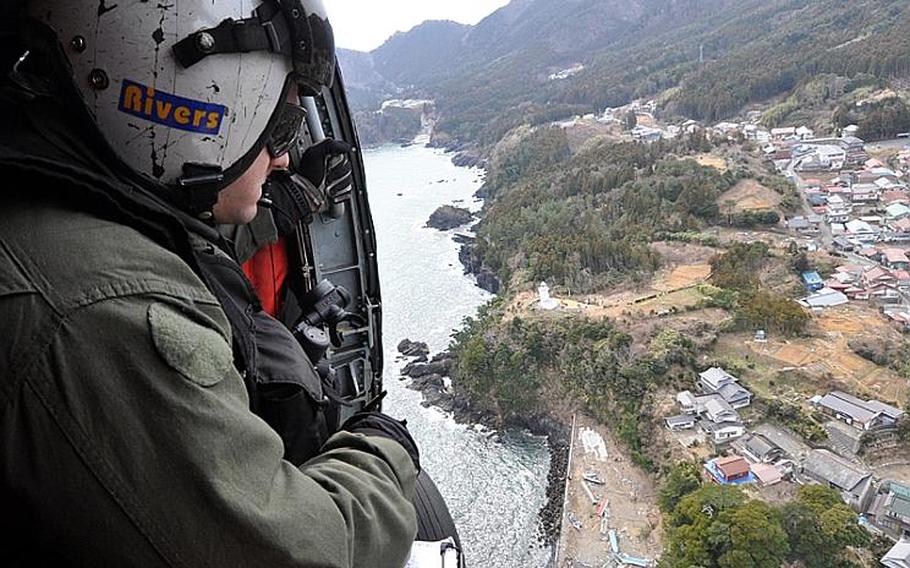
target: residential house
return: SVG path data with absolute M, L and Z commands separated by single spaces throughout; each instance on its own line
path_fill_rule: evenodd
M 848 273 L 836 272 L 826 281 L 824 286 L 836 291 L 842 292 L 854 286 L 856 281 L 856 277 Z
M 713 423 L 719 424 L 722 423 L 734 423 L 739 421 L 739 415 L 731 405 L 721 398 L 717 396 L 712 396 L 704 403 L 704 415 Z
M 838 236 L 833 239 L 834 245 L 836 249 L 846 252 L 852 252 L 855 248 L 852 242 L 850 242 L 847 238 L 842 236 Z
M 880 189 L 876 184 L 860 184 L 854 184 L 850 189 L 850 197 L 853 204 L 867 204 L 879 201 Z
M 833 307 L 845 304 L 849 302 L 849 298 L 844 293 L 825 287 L 814 294 L 800 300 L 799 303 L 805 307 L 812 309 L 821 309 Z
M 865 401 L 842 391 L 832 391 L 814 403 L 820 411 L 846 423 L 860 430 L 867 431 L 881 427 L 894 426 L 903 414 L 901 410 L 876 400 Z
M 881 201 L 887 206 L 896 203 L 901 203 L 906 205 L 910 204 L 910 196 L 907 192 L 894 190 L 882 192 Z
M 910 240 L 910 218 L 905 218 L 897 221 L 887 223 L 887 231 L 883 233 L 883 239 L 888 242 L 905 242 Z
M 738 440 L 735 444 L 737 450 L 754 463 L 772 463 L 781 458 L 783 454 L 783 450 L 764 436 L 757 434 L 749 434 Z
M 910 260 L 904 250 L 893 248 L 886 248 L 881 253 L 881 257 L 880 262 L 887 267 L 894 270 L 907 270 L 910 266 Z
M 690 391 L 683 391 L 678 393 L 676 398 L 684 414 L 696 415 L 700 416 L 704 415 L 709 420 L 713 422 L 736 422 L 740 420 L 738 414 L 731 404 L 724 399 L 720 393 L 714 393 L 698 396 L 693 395 Z
M 878 187 L 882 191 L 895 190 L 899 189 L 904 186 L 894 178 L 888 177 L 880 177 L 874 181 L 874 185 Z
M 845 502 L 858 512 L 864 511 L 873 497 L 873 484 L 872 475 L 870 471 L 827 450 L 821 449 L 813 449 L 808 454 L 802 466 L 802 474 L 808 479 L 827 486 L 839 491 Z
M 634 140 L 647 143 L 650 143 L 658 141 L 663 137 L 663 133 L 661 130 L 641 125 L 638 125 L 631 130 L 631 134 Z
M 804 235 L 815 235 L 819 233 L 819 226 L 821 221 L 821 217 L 817 215 L 812 215 L 808 217 L 800 216 L 793 217 L 787 221 L 788 228 L 795 231 L 799 234 Z
M 885 164 L 876 158 L 870 158 L 864 162 L 863 167 L 867 170 L 871 170 L 875 168 L 880 168 L 885 167 Z
M 700 420 L 699 427 L 704 431 L 715 446 L 724 444 L 745 435 L 745 428 L 743 424 L 739 422 L 731 422 L 715 423 L 708 420 Z
M 781 140 L 790 139 L 796 136 L 796 127 L 782 127 L 780 128 L 772 128 L 770 132 L 772 139 L 777 140 Z
M 676 397 L 677 402 L 685 414 L 698 414 L 698 407 L 697 398 L 690 391 L 686 390 L 678 393 Z
M 675 431 L 690 429 L 695 427 L 697 420 L 694 415 L 686 414 L 669 417 L 665 419 L 665 423 L 668 429 Z
M 720 368 L 716 367 L 712 367 L 699 374 L 699 386 L 703 392 L 710 394 L 715 393 L 720 395 L 724 401 L 728 403 L 734 409 L 742 408 L 750 405 L 752 396 L 751 392 L 739 385 L 739 379 Z
M 879 249 L 873 246 L 864 246 L 857 251 L 859 255 L 871 260 L 878 260 L 881 254 Z
M 870 521 L 874 525 L 893 538 L 899 538 L 904 535 L 910 536 L 910 485 L 900 483 L 896 481 L 885 481 L 880 487 L 879 492 L 875 497 L 867 514 Z
M 739 456 L 720 457 L 713 461 L 714 468 L 720 475 L 723 481 L 729 483 L 745 479 L 749 477 L 750 471 L 749 463 L 743 458 Z
M 803 192 L 809 204 L 814 208 L 824 206 L 827 204 L 827 194 L 822 192 L 818 190 L 814 191 L 808 190 Z
M 890 221 L 894 221 L 910 217 L 910 206 L 902 203 L 892 203 L 885 208 L 886 219 Z
M 816 146 L 815 154 L 821 162 L 827 166 L 827 169 L 837 171 L 843 169 L 846 159 L 846 152 L 842 147 L 831 145 Z
M 878 266 L 865 271 L 862 277 L 862 287 L 869 293 L 869 298 L 887 303 L 892 303 L 900 300 L 900 294 L 897 288 L 897 280 L 893 273 L 886 268 Z
M 865 142 L 860 138 L 853 136 L 846 136 L 839 140 L 841 145 L 845 150 L 847 155 L 847 163 L 860 164 L 864 162 L 868 159 L 868 155 L 865 150 Z
M 825 285 L 823 280 L 817 271 L 802 272 L 801 278 L 806 289 L 811 293 L 822 289 Z
M 862 273 L 861 280 L 864 287 L 871 287 L 880 284 L 894 284 L 896 280 L 891 271 L 884 267 L 876 266 L 866 270 Z
M 910 291 L 910 271 L 904 270 L 896 270 L 892 273 L 895 278 L 898 290 L 903 292 Z
M 750 466 L 751 471 L 762 486 L 770 486 L 779 483 L 784 478 L 781 470 L 774 466 L 766 463 L 755 463 Z
M 829 195 L 827 198 L 827 202 L 826 221 L 829 223 L 847 223 L 850 219 L 851 208 L 840 195 Z
M 880 229 L 874 227 L 867 222 L 856 219 L 845 223 L 845 228 L 849 238 L 853 238 L 861 242 L 874 242 L 880 234 Z
M 910 538 L 903 538 L 894 545 L 879 562 L 886 568 L 910 568 Z

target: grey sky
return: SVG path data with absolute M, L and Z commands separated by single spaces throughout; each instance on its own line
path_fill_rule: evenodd
M 397 31 L 406 31 L 425 20 L 436 19 L 446 19 L 469 24 L 474 24 L 500 7 L 507 4 L 509 0 L 326 0 L 325 2 L 335 33 L 337 46 L 369 52 L 377 47 Z

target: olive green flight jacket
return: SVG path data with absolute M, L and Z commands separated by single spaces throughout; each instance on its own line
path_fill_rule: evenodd
M 412 498 L 416 471 L 407 453 L 394 441 L 342 432 L 331 438 L 320 455 L 298 468 L 282 460 L 283 447 L 279 436 L 249 410 L 244 382 L 233 366 L 229 323 L 215 298 L 184 261 L 129 227 L 57 206 L 19 201 L 4 205 L 0 213 L 0 490 L 4 521 L 23 536 L 13 564 L 51 555 L 70 565 L 100 566 L 259 567 L 402 567 L 417 529 Z

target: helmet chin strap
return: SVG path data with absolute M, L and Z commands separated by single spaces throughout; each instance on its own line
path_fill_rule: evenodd
M 208 222 L 214 222 L 213 209 L 217 202 L 219 191 L 223 189 L 224 175 L 221 166 L 188 163 L 183 166 L 184 174 L 178 182 L 179 189 L 177 197 L 185 210 L 198 219 Z

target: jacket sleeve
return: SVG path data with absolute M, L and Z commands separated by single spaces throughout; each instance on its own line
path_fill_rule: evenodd
M 45 527 L 49 541 L 81 543 L 70 552 L 86 565 L 193 566 L 254 566 L 403 567 L 417 528 L 412 502 L 416 472 L 407 452 L 393 441 L 342 432 L 331 438 L 318 456 L 298 468 L 283 460 L 281 438 L 250 411 L 242 379 L 233 367 L 228 326 L 219 307 L 166 296 L 142 294 L 114 298 L 91 304 L 64 318 L 15 400 L 17 411 L 5 416 L 2 428 L 17 428 L 18 470 L 25 502 L 46 516 L 56 511 L 72 511 L 64 528 Z M 37 479 L 33 472 L 69 470 L 69 484 Z

